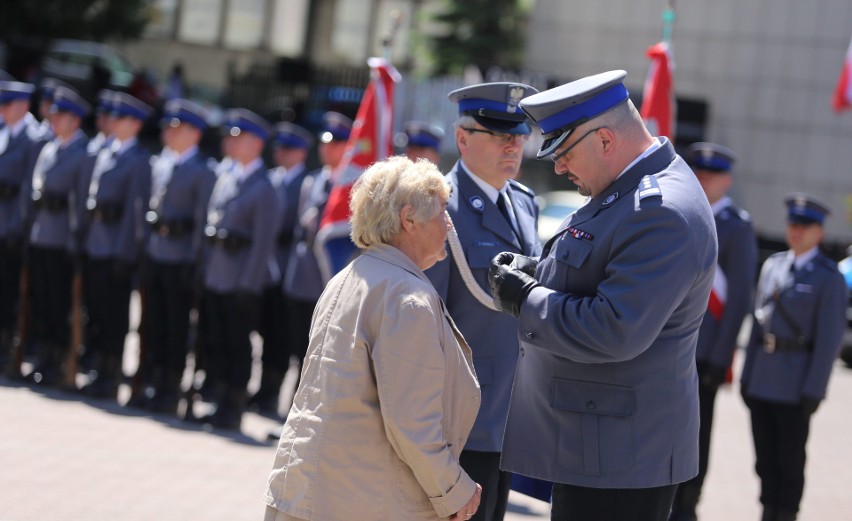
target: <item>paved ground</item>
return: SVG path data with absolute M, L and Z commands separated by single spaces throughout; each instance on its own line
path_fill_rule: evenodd
M 264 438 L 276 421 L 251 413 L 245 416 L 243 433 L 211 431 L 162 416 L 151 416 L 104 401 L 86 399 L 59 391 L 42 391 L 0 378 L 0 521 L 84 520 L 89 521 L 216 521 L 258 521 L 264 512 L 261 498 L 275 448 Z M 806 492 L 799 521 L 852 520 L 852 454 L 850 402 L 852 398 L 852 371 L 838 364 L 834 371 L 829 398 L 814 418 L 809 449 Z M 753 452 L 746 412 L 735 387 L 719 392 L 711 468 L 700 509 L 702 521 L 758 521 L 757 481 L 753 473 Z M 549 519 L 548 505 L 513 492 L 507 521 L 525 521 Z

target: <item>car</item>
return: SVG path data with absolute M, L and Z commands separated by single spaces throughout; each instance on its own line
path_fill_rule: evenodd
M 560 226 L 568 216 L 584 205 L 588 201 L 588 197 L 581 195 L 578 191 L 570 190 L 559 190 L 542 193 L 536 197 L 540 207 L 540 211 L 538 221 L 538 231 L 541 242 L 544 243 L 559 231 Z
M 852 367 L 852 245 L 847 250 L 847 257 L 842 260 L 838 263 L 838 269 L 844 276 L 847 288 L 848 297 L 846 313 L 847 325 L 843 341 L 840 357 L 846 364 L 847 366 Z
M 91 102 L 95 100 L 98 92 L 102 87 L 134 93 L 133 91 L 147 92 L 151 89 L 140 87 L 141 83 L 150 84 L 152 79 L 146 77 L 129 61 L 125 58 L 113 47 L 107 44 L 82 40 L 58 39 L 50 42 L 40 61 L 40 77 L 50 77 L 62 80 L 78 90 L 82 96 Z M 142 99 L 149 103 L 153 100 Z M 141 99 L 145 96 L 137 96 Z

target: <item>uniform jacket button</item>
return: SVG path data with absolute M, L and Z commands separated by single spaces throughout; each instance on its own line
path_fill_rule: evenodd
M 533 339 L 534 336 L 532 332 L 526 332 L 525 335 L 528 339 Z
M 525 356 L 525 350 L 522 346 L 520 349 L 520 356 L 523 357 Z

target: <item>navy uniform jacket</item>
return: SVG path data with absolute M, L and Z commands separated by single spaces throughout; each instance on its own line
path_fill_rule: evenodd
M 33 192 L 32 179 L 34 172 L 31 171 L 26 188 L 28 196 L 27 201 L 30 225 L 29 240 L 30 244 L 43 248 L 73 250 L 73 234 L 79 222 L 76 211 L 79 197 L 78 188 L 88 158 L 87 149 L 88 140 L 81 130 L 67 143 L 58 149 L 52 166 L 45 170 L 43 184 L 40 191 L 40 205 L 35 204 L 32 199 Z M 61 199 L 65 204 L 58 204 Z
M 685 481 L 697 475 L 699 414 L 695 351 L 699 327 L 708 303 L 717 255 L 717 242 L 712 212 L 697 179 L 666 138 L 659 138 L 663 145 L 630 168 L 601 193 L 566 219 L 560 230 L 545 246 L 535 277 L 542 284 L 531 291 L 521 307 L 519 329 L 521 349 L 506 431 L 501 466 L 506 470 L 559 483 L 598 488 L 643 488 L 664 486 Z
M 775 308 L 761 325 L 759 320 L 755 319 L 741 379 L 744 395 L 768 401 L 783 403 L 798 403 L 802 397 L 818 400 L 824 399 L 831 370 L 841 345 L 846 323 L 847 290 L 844 279 L 834 262 L 821 253 L 792 274 L 788 252 L 780 252 L 769 257 L 762 266 L 755 305 L 756 314 L 770 302 L 772 293 L 778 289 L 781 303 L 790 320 Z M 771 333 L 780 341 L 797 337 L 796 328 L 813 347 L 808 351 L 777 351 L 770 353 L 763 348 L 763 333 Z
M 112 212 L 120 207 L 120 217 L 115 221 L 97 218 L 91 213 L 87 216 L 88 222 L 84 244 L 84 251 L 91 259 L 114 259 L 134 263 L 139 260 L 146 231 L 146 224 L 144 218 L 150 196 L 151 180 L 150 154 L 136 142 L 115 156 L 113 166 L 101 175 L 95 197 L 97 206 L 100 211 Z M 88 198 L 88 182 L 81 195 Z M 92 176 L 90 171 L 86 177 L 90 180 Z M 95 163 L 90 155 L 88 161 Z
M 460 275 L 450 251 L 448 257 L 426 271 L 457 325 L 472 349 L 475 368 L 481 389 L 481 405 L 476 421 L 465 446 L 466 450 L 501 452 L 503 443 L 503 436 L 514 374 L 518 356 L 517 321 L 514 317 L 486 308 L 471 295 Z M 472 273 L 480 286 L 490 295 L 487 274 L 491 259 L 500 252 L 509 251 L 535 257 L 541 253 L 541 247 L 537 233 L 538 206 L 531 190 L 510 179 L 508 191 L 521 233 L 521 238 L 517 237 L 498 208 L 486 195 L 458 162 L 446 177 L 452 188 L 447 209 L 453 221 Z
M 205 288 L 218 293 L 244 292 L 259 296 L 268 277 L 269 260 L 273 253 L 275 237 L 279 215 L 279 202 L 274 189 L 267 175 L 267 168 L 262 165 L 252 172 L 240 183 L 236 195 L 226 202 L 221 219 L 216 225 L 218 230 L 226 230 L 229 237 L 233 237 L 245 241 L 245 246 L 229 249 L 221 244 L 214 244 L 207 254 L 204 278 Z
M 31 125 L 37 124 L 30 114 L 24 122 L 18 134 L 14 136 L 10 135 L 5 149 L 0 154 L 0 238 L 11 236 L 20 237 L 23 232 L 23 214 L 28 194 L 25 185 L 40 147 L 43 143 L 32 139 L 29 129 Z M 11 127 L 7 127 L 10 133 Z
M 216 179 L 215 175 L 208 165 L 207 159 L 197 152 L 175 167 L 159 204 L 158 213 L 159 223 L 177 223 L 181 226 L 190 226 L 192 231 L 181 234 L 161 234 L 154 228 L 147 242 L 147 255 L 157 262 L 173 264 L 193 264 L 199 261 L 207 212 L 207 207 Z
M 720 210 L 715 218 L 718 241 L 718 266 L 726 280 L 727 294 L 723 312 L 719 321 L 710 312 L 706 313 L 701 325 L 696 353 L 696 360 L 715 366 L 727 368 L 731 363 L 742 322 L 751 309 L 756 280 L 757 260 L 757 243 L 749 214 L 735 206 L 729 205 Z
M 306 170 L 304 164 L 293 167 L 287 174 L 286 181 L 282 172 L 277 172 L 276 190 L 281 201 L 282 215 L 277 239 L 276 254 L 279 270 L 283 277 L 286 273 L 288 260 L 293 242 L 293 235 L 298 222 L 299 199 L 302 184 L 305 178 L 312 173 Z
M 299 224 L 295 227 L 293 241 L 284 278 L 284 291 L 289 297 L 303 301 L 317 301 L 325 286 L 316 256 L 313 250 L 314 242 L 332 185 L 329 168 L 323 168 L 307 175 L 301 185 L 297 215 Z

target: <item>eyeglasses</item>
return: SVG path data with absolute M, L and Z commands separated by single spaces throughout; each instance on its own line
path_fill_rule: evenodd
M 608 127 L 602 126 L 588 131 L 584 134 L 576 141 L 569 146 L 564 150 L 558 153 L 555 152 L 546 157 L 550 158 L 554 163 L 564 156 L 580 143 L 583 139 L 589 135 L 602 129 Z
M 517 143 L 524 143 L 529 139 L 529 135 L 523 134 L 513 134 L 500 132 L 484 129 L 461 127 L 464 130 L 473 133 L 483 133 L 491 136 L 502 144 Z

